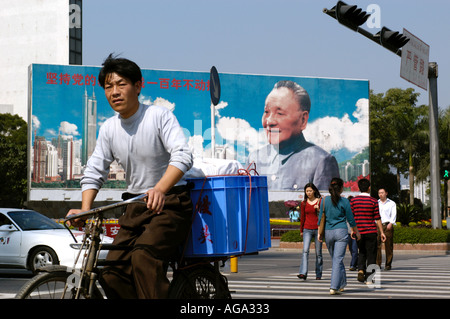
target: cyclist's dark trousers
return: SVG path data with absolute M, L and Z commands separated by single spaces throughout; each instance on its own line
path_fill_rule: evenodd
M 166 195 L 164 210 L 159 214 L 154 213 L 141 204 L 129 204 L 125 214 L 119 218 L 120 229 L 113 243 L 119 245 L 134 245 L 133 251 L 110 251 L 106 260 L 130 260 L 132 264 L 124 266 L 111 266 L 104 269 L 101 280 L 103 287 L 108 298 L 147 299 L 168 298 L 169 281 L 167 277 L 167 260 L 176 255 L 180 246 L 186 239 L 191 226 L 192 208 L 192 203 L 189 195 L 189 191 L 185 188 L 177 187 Z

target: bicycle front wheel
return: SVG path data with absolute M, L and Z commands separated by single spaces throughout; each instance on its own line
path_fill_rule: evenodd
M 77 289 L 72 285 L 65 285 L 72 279 L 68 278 L 73 274 L 62 269 L 56 269 L 40 273 L 27 282 L 16 295 L 15 299 L 75 299 Z M 99 290 L 95 287 L 93 295 L 90 299 L 101 299 L 104 297 Z M 79 294 L 78 299 L 88 299 L 85 293 Z

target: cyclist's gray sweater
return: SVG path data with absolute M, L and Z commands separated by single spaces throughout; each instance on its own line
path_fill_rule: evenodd
M 126 173 L 127 191 L 134 194 L 140 194 L 155 186 L 167 169 L 168 165 L 172 165 L 185 172 L 191 168 L 193 162 L 192 155 L 183 132 L 174 114 L 169 110 L 160 106 L 140 104 L 138 111 L 129 118 L 124 119 L 118 114 L 110 118 L 101 126 L 95 149 L 87 164 L 81 182 L 82 191 L 89 189 L 100 189 L 107 178 L 110 164 L 115 160 L 123 167 Z M 183 178 L 177 185 L 185 184 Z

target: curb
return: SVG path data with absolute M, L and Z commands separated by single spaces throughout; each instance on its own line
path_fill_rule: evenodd
M 428 253 L 434 253 L 438 252 L 441 253 L 450 254 L 450 243 L 440 243 L 418 244 L 412 244 L 406 243 L 404 244 L 394 244 L 394 252 L 399 252 L 401 251 L 409 253 L 421 253 L 419 254 Z M 281 249 L 303 249 L 303 242 L 281 242 L 280 240 L 279 247 Z M 314 249 L 314 243 L 311 243 L 310 251 Z

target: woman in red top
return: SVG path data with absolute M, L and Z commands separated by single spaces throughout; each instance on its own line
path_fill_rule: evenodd
M 315 267 L 316 279 L 321 279 L 323 266 L 322 249 L 322 242 L 316 241 L 318 230 L 318 213 L 320 205 L 321 196 L 316 186 L 312 183 L 309 183 L 304 186 L 305 198 L 301 204 L 301 221 L 300 232 L 303 239 L 303 248 L 302 261 L 300 266 L 298 278 L 306 280 L 308 271 L 308 260 L 311 241 L 313 238 L 315 242 L 316 259 L 315 257 Z

